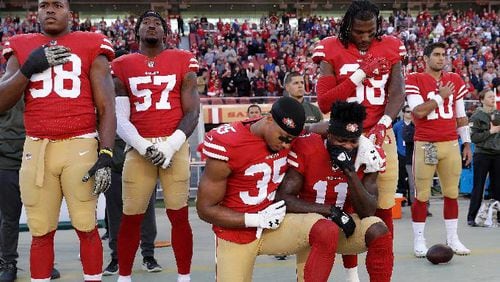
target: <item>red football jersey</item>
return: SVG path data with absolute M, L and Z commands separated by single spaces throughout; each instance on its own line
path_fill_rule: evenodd
M 350 201 L 345 201 L 348 196 L 348 185 L 346 177 L 340 169 L 335 169 L 332 167 L 329 154 L 326 148 L 325 140 L 319 135 L 315 134 L 305 134 L 296 138 L 288 157 L 288 164 L 304 176 L 304 183 L 298 197 L 309 202 L 324 204 L 334 205 L 342 209 L 347 208 L 350 212 L 350 205 L 345 205 Z
M 362 55 L 355 45 L 349 43 L 347 50 L 337 37 L 328 37 L 319 42 L 315 49 L 315 56 L 319 55 L 325 61 L 329 63 L 332 67 L 338 84 L 342 83 L 345 79 L 349 79 L 353 72 L 357 70 L 362 59 L 368 55 L 375 57 L 385 57 L 393 65 L 401 61 L 402 57 L 406 56 L 406 50 L 403 43 L 398 39 L 392 36 L 382 36 L 381 41 L 373 40 L 366 54 Z M 368 79 L 371 85 L 370 87 L 363 84 L 359 85 L 350 95 L 349 102 L 356 101 L 366 107 L 367 115 L 363 125 L 365 131 L 369 131 L 380 119 L 384 115 L 385 107 L 387 103 L 387 84 L 390 74 L 386 74 L 381 76 Z
M 227 162 L 232 172 L 227 181 L 225 195 L 221 205 L 242 213 L 255 213 L 264 209 L 273 203 L 276 189 L 282 180 L 287 169 L 287 155 L 290 150 L 282 150 L 278 152 L 271 152 L 263 139 L 254 135 L 250 131 L 250 125 L 256 120 L 251 120 L 222 125 L 206 134 L 203 146 L 203 154 L 209 158 L 217 159 Z M 235 243 L 248 243 L 256 239 L 256 228 L 225 228 L 213 225 L 213 230 L 218 237 Z
M 114 52 L 111 42 L 102 34 L 83 32 L 73 32 L 54 39 L 39 33 L 17 35 L 9 39 L 3 52 L 6 59 L 15 54 L 20 66 L 24 64 L 31 52 L 42 45 L 58 45 L 70 48 L 72 54 L 69 58 L 69 62 L 63 65 L 54 66 L 32 76 L 24 94 L 25 104 L 25 122 L 26 132 L 28 136 L 58 140 L 78 136 L 96 131 L 96 114 L 90 79 L 90 72 L 91 66 L 97 56 L 104 55 L 111 61 L 114 57 Z
M 181 102 L 181 92 L 182 82 L 186 74 L 191 71 L 198 72 L 198 62 L 190 52 L 181 50 L 168 49 L 163 51 L 155 57 L 151 58 L 139 53 L 130 54 L 119 57 L 112 62 L 112 67 L 113 75 L 120 79 L 124 84 L 130 99 L 131 110 L 130 120 L 142 137 L 158 137 L 171 135 L 177 128 L 183 116 L 183 112 Z
M 416 98 L 421 100 L 421 103 L 431 100 L 435 95 L 439 95 L 438 83 L 445 85 L 450 81 L 455 85 L 455 92 L 443 101 L 443 105 L 440 106 L 424 118 L 420 119 L 414 117 L 415 129 L 414 141 L 422 141 L 437 142 L 455 140 L 458 138 L 457 131 L 455 105 L 456 101 L 463 98 L 468 91 L 466 86 L 460 76 L 454 73 L 443 72 L 440 80 L 437 80 L 429 74 L 425 73 L 413 73 L 407 76 L 406 80 L 405 91 L 409 100 Z M 410 97 L 416 95 L 420 97 Z

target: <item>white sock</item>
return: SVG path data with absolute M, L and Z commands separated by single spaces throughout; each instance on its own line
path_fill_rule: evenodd
M 121 276 L 121 274 L 118 278 L 117 282 L 132 282 L 131 275 L 127 276 Z
M 414 239 L 425 239 L 424 235 L 425 223 L 426 222 L 412 222 L 412 224 L 414 235 Z
M 191 281 L 190 276 L 190 274 L 178 274 L 177 282 L 189 282 Z
M 346 280 L 346 282 L 357 282 L 361 281 L 359 279 L 357 267 L 352 267 L 354 268 L 345 268 Z
M 447 236 L 447 241 L 450 242 L 454 240 L 458 239 L 457 229 L 458 223 L 458 219 L 445 219 L 445 225 Z

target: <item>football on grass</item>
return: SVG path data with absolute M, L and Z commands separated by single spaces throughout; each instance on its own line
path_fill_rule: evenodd
M 449 262 L 452 258 L 454 253 L 452 249 L 448 246 L 443 244 L 436 244 L 429 248 L 427 252 L 426 257 L 431 263 L 436 264 L 445 263 Z

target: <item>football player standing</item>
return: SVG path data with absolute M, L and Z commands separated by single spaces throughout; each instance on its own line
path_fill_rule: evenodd
M 320 63 L 321 76 L 318 80 L 317 87 L 318 103 L 322 112 L 327 113 L 336 100 L 349 101 L 356 101 L 366 107 L 367 117 L 363 123 L 364 133 L 369 138 L 377 145 L 382 146 L 386 155 L 387 167 L 385 172 L 379 174 L 377 178 L 378 194 L 378 207 L 376 213 L 386 224 L 393 235 L 392 208 L 395 204 L 394 195 L 397 188 L 398 172 L 396 141 L 391 127 L 392 121 L 398 114 L 404 103 L 404 80 L 402 74 L 401 58 L 406 56 L 406 49 L 400 40 L 392 36 L 383 35 L 379 10 L 376 5 L 367 0 L 353 1 L 342 19 L 339 36 L 326 38 L 318 43 L 313 54 L 313 60 Z M 359 281 L 356 269 L 357 261 L 352 258 L 345 258 L 344 263 L 350 281 Z
M 6 43 L 3 53 L 7 60 L 7 70 L 0 83 L 0 112 L 10 109 L 24 95 L 25 108 L 24 113 L 26 136 L 20 172 L 20 186 L 22 201 L 26 209 L 29 227 L 32 237 L 30 256 L 31 281 L 49 281 L 54 264 L 54 235 L 57 228 L 61 201 L 65 198 L 72 224 L 80 240 L 80 254 L 83 267 L 83 277 L 85 281 L 101 281 L 102 269 L 102 246 L 96 226 L 96 207 L 98 194 L 110 188 L 112 152 L 116 129 L 116 121 L 113 92 L 113 84 L 108 61 L 113 59 L 114 53 L 111 43 L 105 36 L 96 33 L 82 32 L 71 32 L 68 23 L 71 17 L 69 0 L 39 0 L 38 5 L 38 19 L 41 25 L 41 33 L 15 35 Z
M 188 220 L 189 172 L 189 145 L 186 139 L 191 135 L 197 124 L 199 113 L 199 98 L 196 85 L 198 63 L 191 53 L 186 51 L 166 49 L 164 41 L 167 35 L 168 28 L 166 23 L 159 13 L 147 10 L 139 19 L 135 27 L 136 33 L 140 42 L 139 53 L 124 55 L 112 62 L 116 94 L 117 133 L 131 148 L 126 154 L 123 170 L 123 213 L 118 238 L 118 247 L 119 281 L 131 281 L 132 266 L 140 239 L 140 228 L 151 194 L 155 192 L 157 179 L 162 184 L 167 215 L 171 223 L 171 240 L 176 261 L 179 281 L 190 281 L 190 272 L 193 250 L 192 230 Z
M 462 159 L 466 166 L 472 161 L 472 154 L 470 146 L 471 138 L 463 98 L 467 91 L 465 84 L 458 74 L 443 71 L 446 61 L 446 45 L 442 43 L 434 43 L 424 47 L 424 59 L 427 67 L 423 73 L 414 73 L 407 76 L 405 90 L 410 108 L 413 114 L 415 127 L 414 162 L 414 171 L 416 195 L 416 199 L 412 205 L 412 214 L 414 237 L 414 254 L 418 257 L 425 257 L 427 250 L 425 242 L 424 231 L 427 214 L 427 204 L 434 175 L 437 171 L 444 199 L 443 211 L 447 237 L 447 243 L 457 255 L 467 255 L 471 252 L 460 241 L 457 234 L 458 216 L 458 206 L 457 199 L 459 191 L 458 187 L 462 166 Z M 460 136 L 463 143 L 463 159 L 460 153 L 460 147 L 456 136 Z

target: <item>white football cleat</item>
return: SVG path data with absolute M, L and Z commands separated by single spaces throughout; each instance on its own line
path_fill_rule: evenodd
M 426 257 L 426 256 L 428 249 L 426 246 L 426 242 L 424 238 L 416 238 L 418 239 L 414 239 L 414 253 L 417 258 L 422 258 Z
M 447 245 L 452 249 L 455 254 L 464 256 L 467 255 L 468 255 L 472 252 L 462 244 L 458 238 L 457 239 L 447 242 Z

